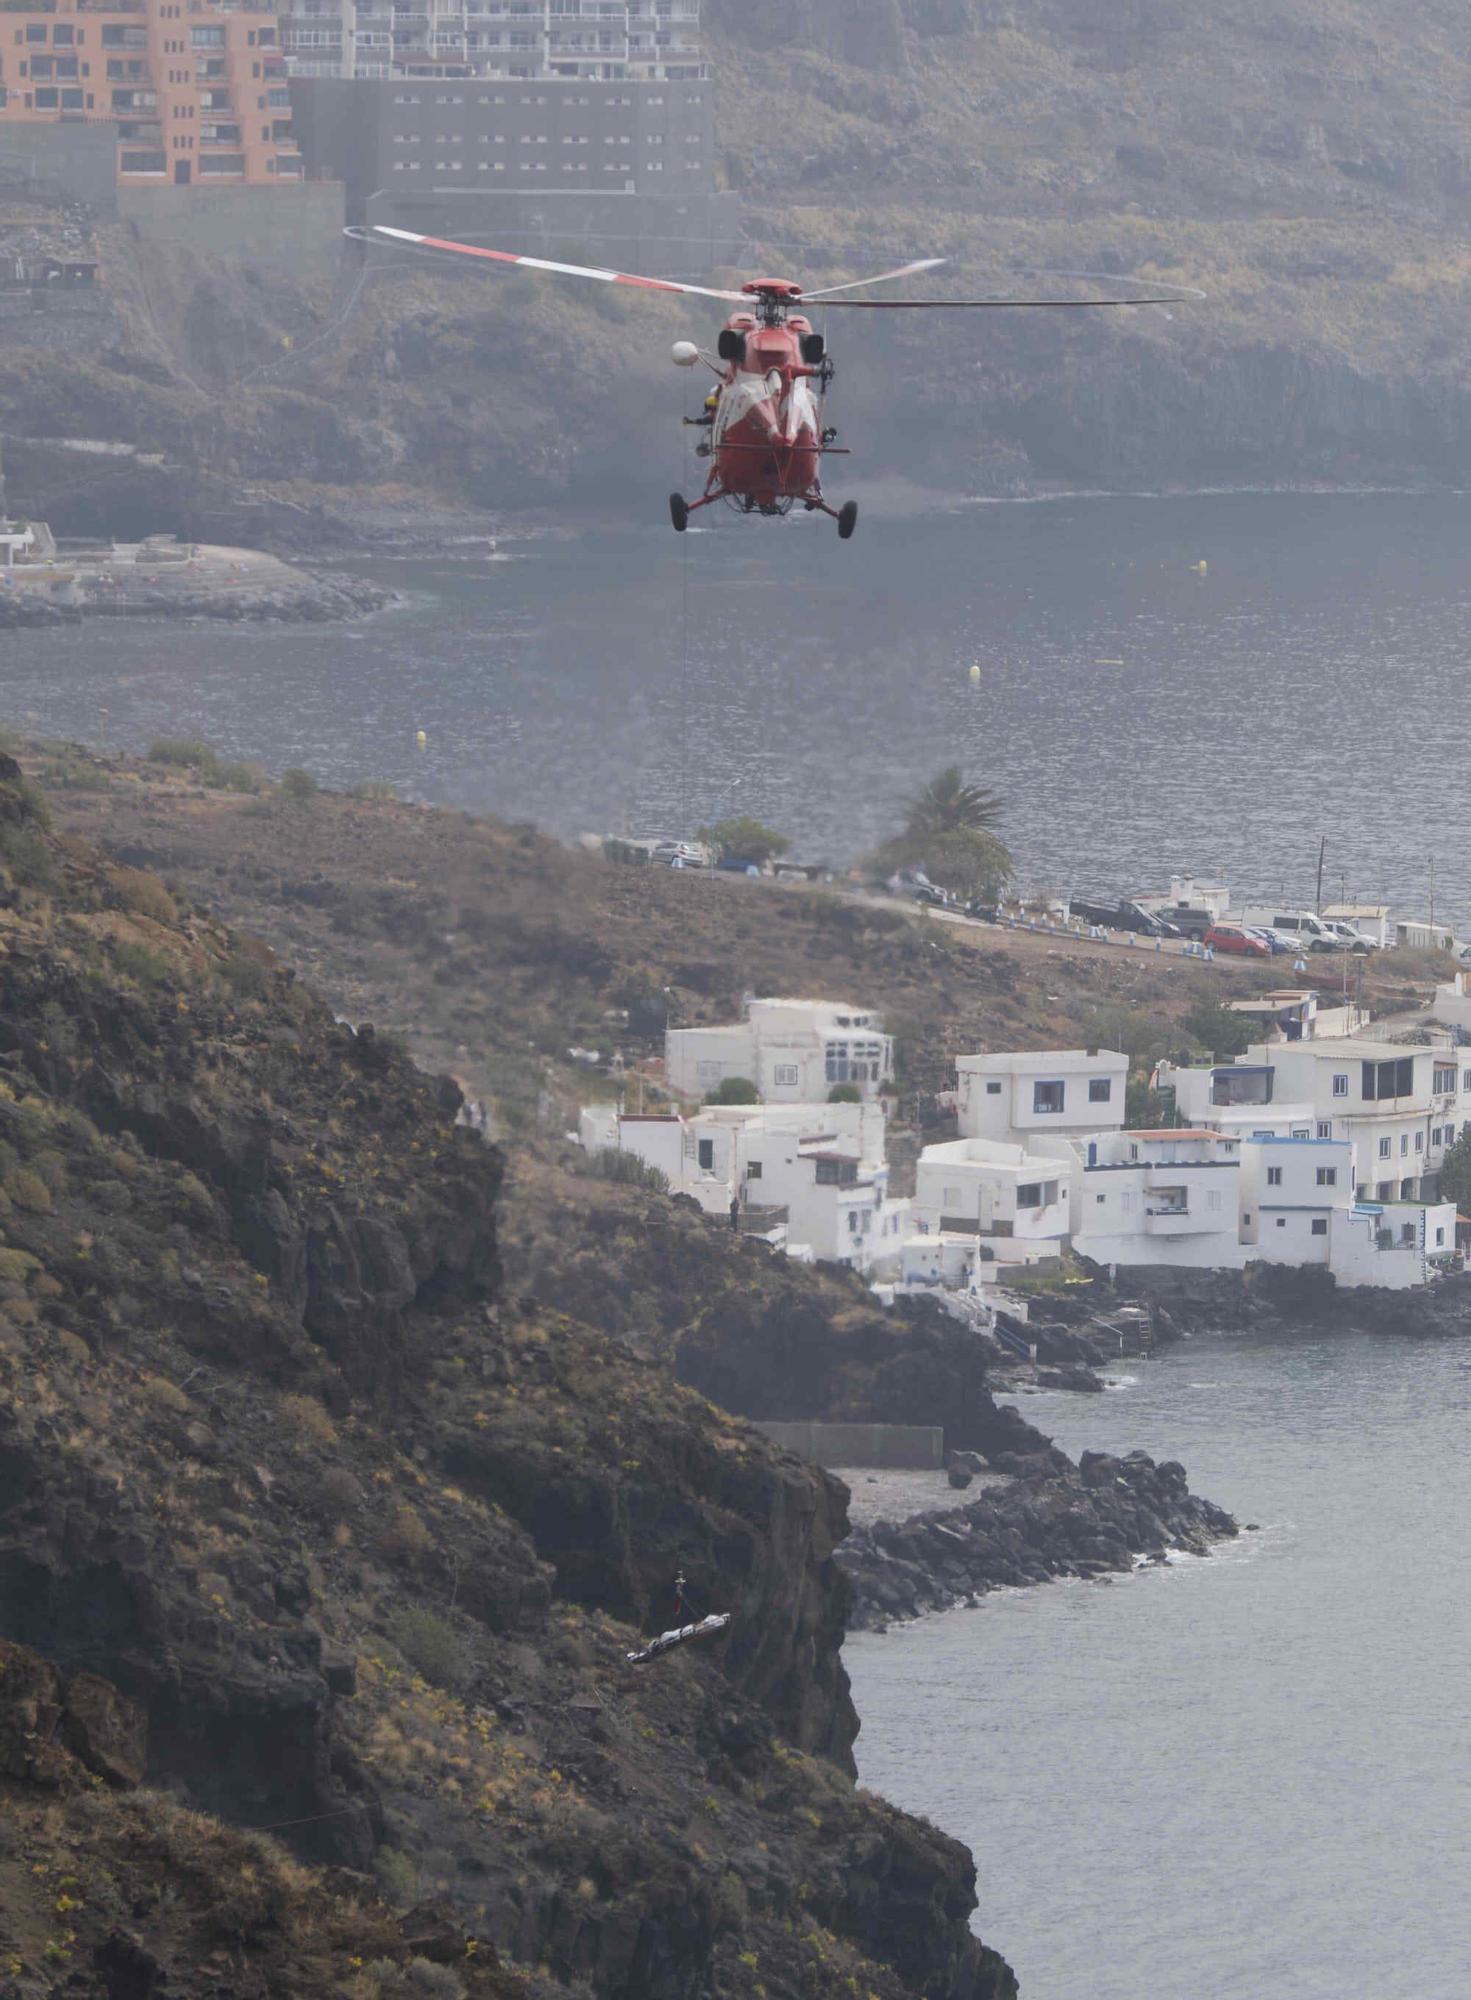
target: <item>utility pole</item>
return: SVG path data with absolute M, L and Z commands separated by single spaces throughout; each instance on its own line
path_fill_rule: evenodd
M 1429 922 L 1432 927 L 1435 921 L 1435 862 L 1433 854 L 1429 858 Z
M 1326 834 L 1320 837 L 1320 846 L 1317 866 L 1316 899 L 1315 913 L 1321 917 L 1322 913 L 1322 885 L 1326 843 Z

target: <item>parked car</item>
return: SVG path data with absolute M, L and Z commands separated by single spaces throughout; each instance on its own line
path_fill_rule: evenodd
M 1258 938 L 1267 945 L 1270 953 L 1277 955 L 1297 952 L 1300 948 L 1298 941 L 1270 928 L 1257 925 L 1243 925 L 1242 928 L 1250 935 Z
M 1380 948 L 1370 939 L 1348 922 L 1341 920 L 1324 918 L 1324 922 L 1328 929 L 1341 943 L 1344 949 L 1363 955 Z
M 957 900 L 953 894 L 930 883 L 926 883 L 914 889 L 913 896 L 914 901 L 924 907 L 945 908 L 952 908 L 956 906 Z
M 717 871 L 732 872 L 751 877 L 759 877 L 762 871 L 760 864 L 750 858 L 733 854 L 722 854 L 716 864 Z
M 1185 905 L 1166 906 L 1159 914 L 1162 921 L 1170 925 L 1174 934 L 1200 941 L 1212 926 L 1214 919 L 1209 910 Z
M 1074 898 L 1068 902 L 1068 915 L 1081 921 L 1106 928 L 1154 937 L 1172 937 L 1180 934 L 1171 924 L 1129 900 L 1106 903 Z
M 682 840 L 669 839 L 656 841 L 652 851 L 654 860 L 674 868 L 708 868 L 711 864 L 710 850 L 701 843 Z
M 1227 954 L 1266 958 L 1271 956 L 1271 947 L 1264 941 L 1239 925 L 1229 924 L 1213 924 L 1206 932 L 1202 941 L 1209 948 Z
M 1002 919 L 1002 911 L 998 904 L 985 902 L 978 899 L 971 899 L 964 904 L 964 911 L 967 916 L 992 923 L 1000 923 Z

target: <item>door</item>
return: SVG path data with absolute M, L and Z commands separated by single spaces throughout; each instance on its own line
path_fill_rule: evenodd
M 174 162 L 174 178 L 175 184 L 186 185 L 190 183 L 191 177 L 191 163 L 184 159 L 179 159 Z

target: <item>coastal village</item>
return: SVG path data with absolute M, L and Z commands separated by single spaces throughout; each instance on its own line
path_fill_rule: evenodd
M 662 1069 L 668 1101 L 656 1109 L 597 1103 L 582 1109 L 577 1137 L 588 1153 L 630 1155 L 711 1218 L 762 1236 L 794 1258 L 858 1270 L 888 1296 L 928 1288 L 1026 1319 L 1017 1280 L 1060 1271 L 1064 1256 L 1110 1271 L 1145 1266 L 1237 1273 L 1256 1263 L 1323 1270 L 1338 1286 L 1406 1290 L 1459 1268 L 1458 1214 L 1437 1183 L 1448 1150 L 1471 1125 L 1471 1050 L 1459 1047 L 1470 1008 L 1459 971 L 1436 991 L 1438 1024 L 1414 1042 L 1378 1036 L 1359 1010 L 1307 986 L 1230 1002 L 1261 1034 L 1232 1060 L 1191 1066 L 1160 1062 L 1150 1095 L 1173 1114 L 1164 1124 L 1129 1124 L 1129 1056 L 1110 1048 L 980 1052 L 960 1057 L 943 1103 L 957 1136 L 921 1146 L 912 1168 L 913 1193 L 896 1194 L 887 1140 L 894 1095 L 894 1042 L 875 1013 L 838 1001 L 752 998 L 742 1020 L 722 1027 L 668 1028 Z

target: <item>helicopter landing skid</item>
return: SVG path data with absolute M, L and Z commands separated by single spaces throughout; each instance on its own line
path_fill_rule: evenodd
M 807 511 L 818 511 L 837 522 L 839 539 L 849 540 L 855 532 L 858 516 L 858 502 L 850 500 L 837 509 L 829 505 L 819 491 L 802 497 L 801 503 Z M 733 497 L 721 489 L 709 490 L 693 503 L 677 492 L 669 495 L 669 506 L 672 525 L 676 533 L 684 533 L 693 514 L 719 500 Z M 784 513 L 791 504 L 788 500 L 779 510 Z M 748 501 L 746 511 L 753 511 Z M 778 511 L 775 507 L 761 511 Z

